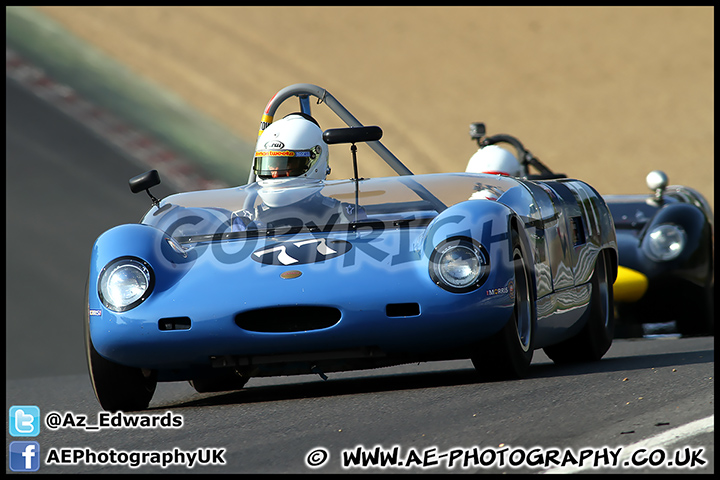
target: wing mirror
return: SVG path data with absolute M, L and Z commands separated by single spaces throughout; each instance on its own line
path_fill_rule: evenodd
M 151 170 L 134 177 L 129 180 L 129 184 L 130 188 L 133 193 L 138 193 L 144 190 L 148 193 L 154 206 L 159 208 L 159 200 L 151 194 L 149 189 L 160 184 L 161 182 L 159 174 L 156 170 Z
M 327 145 L 334 144 L 351 143 L 351 150 L 353 163 L 355 190 L 355 223 L 358 222 L 359 177 L 357 163 L 357 148 L 355 143 L 360 142 L 365 142 L 376 141 L 381 138 L 383 133 L 381 128 L 376 126 L 363 126 L 356 127 L 329 129 L 323 132 L 323 139 Z
M 649 189 L 655 193 L 655 197 L 654 200 L 659 203 L 661 202 L 664 190 L 668 184 L 668 178 L 666 174 L 662 171 L 658 170 L 654 170 L 649 173 L 646 178 L 646 183 Z
M 361 127 L 355 127 L 328 129 L 323 134 L 323 140 L 328 144 L 354 143 L 363 142 L 376 141 L 382 138 L 383 133 L 381 128 L 376 126 L 363 126 Z
M 322 136 L 325 143 L 329 145 L 332 144 L 351 143 L 351 150 L 353 158 L 354 177 L 356 182 L 359 180 L 357 165 L 357 159 L 356 155 L 357 149 L 355 143 L 362 142 L 376 141 L 382 138 L 383 133 L 381 128 L 376 126 L 362 126 L 358 127 L 338 128 L 325 130 Z

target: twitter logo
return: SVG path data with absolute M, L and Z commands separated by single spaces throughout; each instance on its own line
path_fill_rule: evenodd
M 33 437 L 38 435 L 40 431 L 40 411 L 38 406 L 12 406 L 9 411 L 9 432 L 11 436 L 18 437 Z

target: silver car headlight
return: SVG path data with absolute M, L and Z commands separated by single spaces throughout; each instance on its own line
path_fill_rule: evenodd
M 118 312 L 130 310 L 144 301 L 152 291 L 154 284 L 154 276 L 150 267 L 146 262 L 134 257 L 123 257 L 112 261 L 103 269 L 99 277 L 98 292 L 101 300 L 108 309 Z
M 489 272 L 489 261 L 487 253 L 483 247 L 470 239 L 464 238 L 451 238 L 438 245 L 434 250 L 431 256 L 429 268 L 431 277 L 434 282 L 446 290 L 456 293 L 462 293 L 471 291 L 477 288 L 483 283 Z
M 646 253 L 653 259 L 659 261 L 668 261 L 677 258 L 683 250 L 686 244 L 687 236 L 683 228 L 672 224 L 662 224 L 655 227 L 648 232 L 643 241 L 643 247 Z

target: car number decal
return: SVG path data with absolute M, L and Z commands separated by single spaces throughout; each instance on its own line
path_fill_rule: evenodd
M 353 247 L 349 242 L 342 240 L 328 240 L 324 238 L 316 238 L 306 240 L 282 242 L 264 247 L 255 251 L 250 257 L 257 262 L 268 265 L 296 265 L 321 262 L 347 253 Z

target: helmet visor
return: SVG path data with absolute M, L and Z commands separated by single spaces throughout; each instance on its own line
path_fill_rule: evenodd
M 312 150 L 267 150 L 255 152 L 253 167 L 255 173 L 259 178 L 263 179 L 287 177 L 294 177 L 302 175 L 308 171 L 317 157 L 316 153 Z

